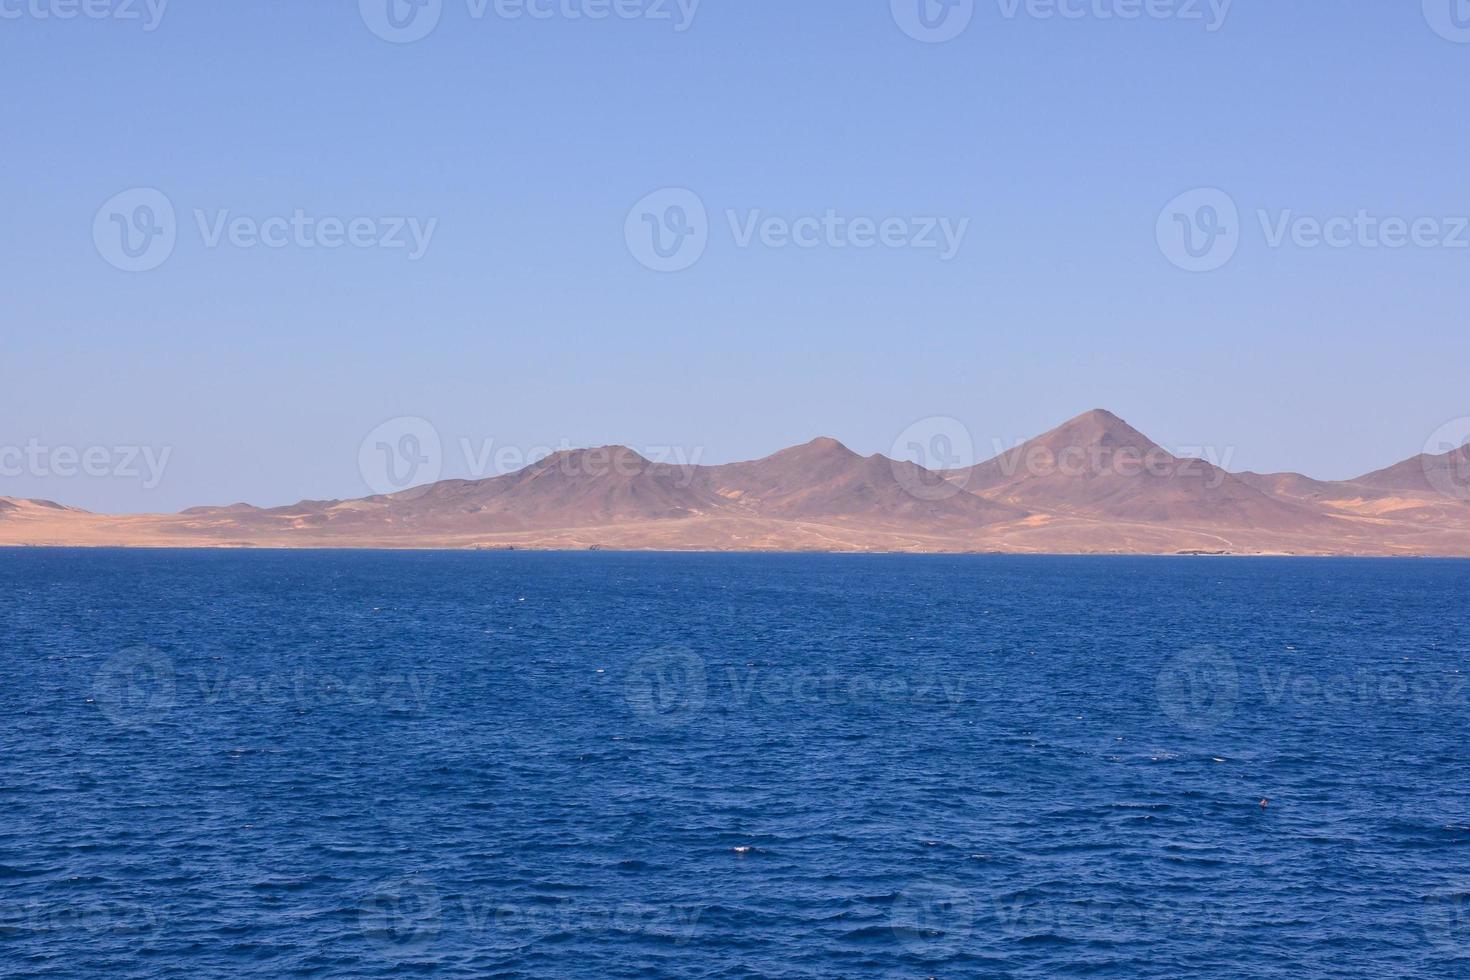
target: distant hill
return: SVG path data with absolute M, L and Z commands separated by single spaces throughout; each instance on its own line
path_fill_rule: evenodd
M 1458 493 L 1464 498 L 1470 499 L 1470 444 L 1438 455 L 1423 454 L 1386 468 L 1356 478 L 1353 483 L 1374 489 L 1431 493 Z
M 284 507 L 195 507 L 174 515 L 102 516 L 47 502 L 0 497 L 0 545 L 67 545 L 385 548 L 872 551 L 1159 554 L 1186 553 L 1470 556 L 1470 448 L 1414 458 L 1352 481 L 1324 482 L 1293 473 L 1230 473 L 1206 461 L 1173 454 L 1110 412 L 1095 409 L 996 457 L 966 469 L 939 472 L 879 455 L 863 456 L 826 437 L 755 460 L 712 467 L 657 463 L 624 446 L 560 452 L 513 473 L 482 480 L 447 480 L 397 493 L 350 500 L 306 500 Z
M 1178 458 L 1110 412 L 1095 409 L 1000 456 L 954 476 L 955 482 L 971 493 L 1036 512 L 1169 525 L 1229 526 L 1268 529 L 1321 529 L 1326 518 L 1318 512 L 1266 493 L 1204 460 Z

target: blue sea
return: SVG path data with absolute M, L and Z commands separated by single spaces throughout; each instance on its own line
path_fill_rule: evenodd
M 1254 977 L 1470 976 L 1470 563 L 1445 561 L 846 556 L 45 551 L 0 551 L 0 975 L 8 977 Z

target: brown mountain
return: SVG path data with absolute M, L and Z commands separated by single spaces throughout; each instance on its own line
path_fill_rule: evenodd
M 513 474 L 481 481 L 445 481 L 421 491 L 410 491 L 385 499 L 390 510 L 425 521 L 439 520 L 447 516 L 495 527 L 584 526 L 698 517 L 722 504 L 694 486 L 690 474 L 676 466 L 655 463 L 626 447 L 618 446 L 558 453 Z
M 1377 490 L 1400 491 L 1445 495 L 1458 500 L 1470 500 L 1470 444 L 1438 455 L 1423 454 L 1354 479 L 1352 483 Z
M 184 516 L 237 522 L 263 528 L 313 527 L 337 533 L 374 531 L 403 532 L 503 532 L 542 528 L 595 526 L 697 517 L 723 504 L 693 486 L 690 474 L 677 467 L 653 463 L 631 449 L 621 446 L 561 452 L 508 475 L 478 481 L 448 480 L 394 494 L 344 501 L 310 501 L 266 510 L 237 505 L 227 508 L 198 508 L 183 512 Z
M 862 457 L 832 438 L 821 438 L 756 461 L 700 469 L 697 481 L 715 497 L 751 515 L 788 520 L 839 519 L 850 522 L 873 522 L 886 525 L 916 524 L 935 527 L 978 527 L 1027 517 L 1025 510 L 953 490 L 943 476 L 906 461 L 895 461 L 881 455 Z
M 660 464 L 619 446 L 559 453 L 512 474 L 481 480 L 449 480 L 395 494 L 350 500 L 306 500 L 286 507 L 260 508 L 245 504 L 190 509 L 175 515 L 102 516 L 43 502 L 0 497 L 0 544 L 153 546 L 757 550 L 1073 553 L 1165 553 L 1188 552 L 1470 556 L 1470 510 L 1457 493 L 1470 471 L 1470 449 L 1409 460 L 1356 481 L 1328 483 L 1293 474 L 1231 474 L 1203 460 L 1175 456 L 1113 414 L 1099 410 L 1085 414 L 994 459 L 965 470 L 938 473 L 879 455 L 861 456 L 833 439 L 818 439 L 759 460 L 708 467 Z
M 1264 474 L 1247 471 L 1234 474 L 1242 482 L 1270 496 L 1297 502 L 1316 502 L 1339 498 L 1348 484 L 1320 481 L 1295 473 L 1274 473 Z
M 49 500 L 37 499 L 27 499 L 7 497 L 0 497 L 0 511 L 20 512 L 26 510 L 39 510 L 72 513 L 86 513 L 78 509 L 66 506 Z
M 1157 524 L 1300 530 L 1323 526 L 1324 515 L 1262 492 L 1243 480 L 1203 460 L 1175 456 L 1110 412 L 1096 409 L 991 460 L 954 475 L 955 483 L 985 498 L 1044 513 Z

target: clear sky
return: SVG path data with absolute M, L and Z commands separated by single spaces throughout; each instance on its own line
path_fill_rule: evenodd
M 535 0 L 536 18 L 504 0 L 434 0 L 423 10 L 385 0 L 261 0 L 251 3 L 125 0 L 0 0 L 0 197 L 0 331 L 0 491 L 122 513 L 244 500 L 265 504 L 367 493 L 359 449 L 376 426 L 402 415 L 427 419 L 443 441 L 443 475 L 475 475 L 462 450 L 627 443 L 723 463 L 830 434 L 862 452 L 886 452 L 916 420 L 945 416 L 969 429 L 981 457 L 1090 408 L 1106 406 L 1169 447 L 1211 446 L 1235 468 L 1284 469 L 1339 479 L 1410 457 L 1446 421 L 1470 415 L 1470 246 L 1455 217 L 1470 214 L 1470 127 L 1457 107 L 1470 82 L 1470 4 L 1238 0 L 1226 12 L 1204 0 L 1062 0 L 1062 6 L 994 0 L 918 10 L 919 0 L 702 0 Z M 690 241 L 706 247 L 689 268 L 663 272 L 646 236 L 700 221 L 662 189 L 687 188 L 708 217 Z M 1319 244 L 1295 218 L 1355 218 L 1419 221 L 1418 242 L 1388 248 L 1393 227 L 1336 225 L 1336 245 Z M 168 455 L 160 480 L 124 463 L 127 446 Z M 104 449 L 91 474 L 67 475 L 66 450 Z M 139 237 L 167 220 L 137 189 L 155 190 L 176 213 L 168 236 Z M 893 245 L 863 245 L 862 223 L 888 220 Z M 806 248 L 750 221 L 789 221 Z M 1168 230 L 1195 221 L 1193 260 Z M 1239 221 L 1196 193 L 1223 190 Z

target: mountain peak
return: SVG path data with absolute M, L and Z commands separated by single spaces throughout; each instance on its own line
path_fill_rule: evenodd
M 841 442 L 831 437 L 819 437 L 806 443 L 788 448 L 772 455 L 766 460 L 787 462 L 802 461 L 809 462 L 818 461 L 830 461 L 836 463 L 845 463 L 858 460 L 859 456 Z
M 1110 449 L 1125 448 L 1148 452 L 1158 448 L 1156 443 L 1115 414 L 1103 409 L 1095 409 L 1077 416 L 1031 442 L 1057 450 L 1065 448 L 1084 448 L 1094 446 Z
M 555 453 L 541 461 L 540 468 L 549 468 L 569 464 L 575 467 L 580 467 L 584 464 L 589 464 L 595 468 L 605 468 L 611 466 L 642 468 L 651 465 L 651 461 L 632 448 L 621 445 L 607 445 L 605 446 L 564 450 Z

